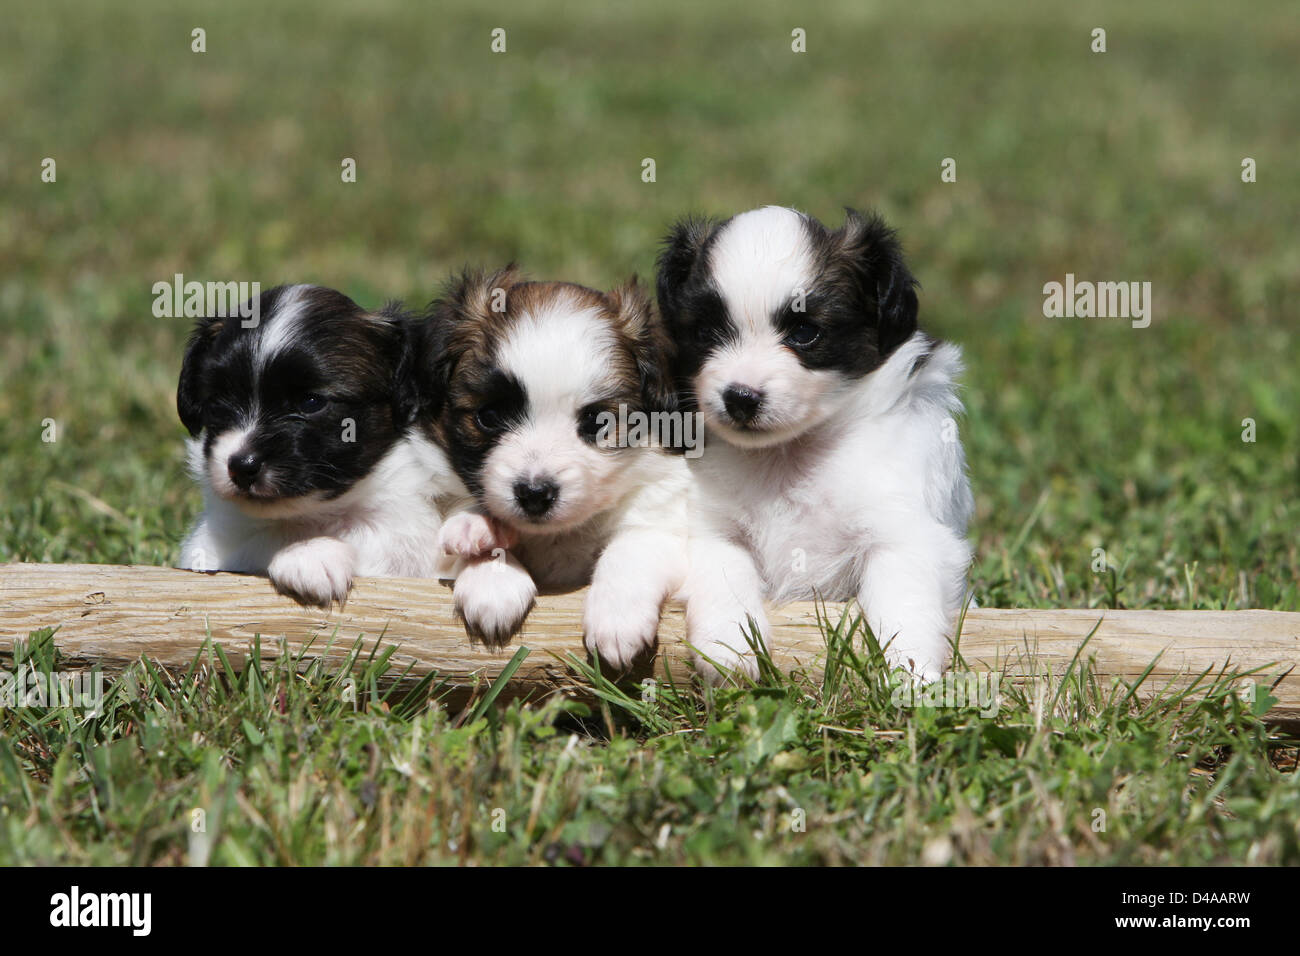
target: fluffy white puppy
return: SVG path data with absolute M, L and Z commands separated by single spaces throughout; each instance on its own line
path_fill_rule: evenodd
M 795 210 L 768 206 L 726 220 L 683 220 L 668 235 L 659 261 L 658 294 L 661 311 L 677 348 L 676 375 L 684 406 L 703 412 L 707 444 L 693 471 L 687 616 L 690 639 L 700 654 L 728 668 L 755 671 L 743 630 L 751 618 L 767 637 L 763 600 L 856 599 L 891 661 L 927 681 L 942 674 L 965 592 L 971 551 L 964 536 L 973 505 L 954 417 L 961 409 L 955 388 L 962 364 L 957 346 L 939 343 L 917 330 L 917 297 L 895 236 L 879 218 L 848 211 L 844 225 L 834 232 Z

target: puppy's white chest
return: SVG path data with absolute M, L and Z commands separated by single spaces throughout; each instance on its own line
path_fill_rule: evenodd
M 764 461 L 759 468 L 751 458 L 747 471 L 736 471 L 733 466 L 722 469 L 720 474 L 748 474 L 741 486 L 731 488 L 732 527 L 753 556 L 770 598 L 777 602 L 811 599 L 815 596 L 840 601 L 856 594 L 866 542 L 862 528 L 853 519 L 852 503 L 845 500 L 845 484 L 830 480 L 834 471 L 825 460 L 782 457 Z M 716 485 L 712 497 L 718 501 L 722 489 Z

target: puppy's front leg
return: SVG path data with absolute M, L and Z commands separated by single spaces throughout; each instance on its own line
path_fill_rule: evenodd
M 750 619 L 756 623 L 765 644 L 769 638 L 769 627 L 763 607 L 763 589 L 761 577 L 748 551 L 724 537 L 692 537 L 689 550 L 690 562 L 687 587 L 687 619 L 688 639 L 695 653 L 697 670 L 713 684 L 725 682 L 726 674 L 720 668 L 758 678 L 757 663 L 746 636 L 751 633 Z
M 269 562 L 267 573 L 277 590 L 290 595 L 304 603 L 327 607 L 334 601 L 342 602 L 347 598 L 355 571 L 356 557 L 353 546 L 335 537 L 322 536 L 291 542 L 276 552 Z
M 948 528 L 936 523 L 909 528 L 904 541 L 901 532 L 874 545 L 868 554 L 858 599 L 866 620 L 878 641 L 886 646 L 886 659 L 892 666 L 905 668 L 921 682 L 931 682 L 941 677 L 949 657 L 950 646 L 965 589 L 970 553 L 969 545 Z
M 686 559 L 684 543 L 680 536 L 643 529 L 618 534 L 607 545 L 596 564 L 584 610 L 584 642 L 589 651 L 598 655 L 601 663 L 621 671 L 627 669 L 636 658 L 654 646 L 662 607 L 665 600 L 680 587 L 684 576 Z
M 530 574 L 512 554 L 501 549 L 493 558 L 469 558 L 454 580 L 453 593 L 456 615 L 463 621 L 470 636 L 493 646 L 503 646 L 518 632 L 535 601 L 537 588 Z
M 178 567 L 189 570 L 204 572 L 221 570 L 221 561 L 219 551 L 208 524 L 207 517 L 202 516 L 182 543 Z

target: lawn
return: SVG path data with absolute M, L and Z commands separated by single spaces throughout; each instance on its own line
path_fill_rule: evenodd
M 1072 5 L 830 2 L 795 13 L 773 4 L 441 3 L 137 3 L 107 6 L 55 1 L 0 9 L 0 561 L 169 564 L 199 501 L 183 470 L 174 392 L 187 322 L 153 317 L 153 283 L 185 278 L 331 284 L 370 306 L 393 296 L 423 304 L 452 268 L 517 260 L 531 273 L 602 286 L 652 270 L 657 241 L 675 216 L 787 203 L 833 223 L 844 205 L 876 207 L 899 229 L 920 282 L 922 326 L 963 346 L 967 364 L 963 429 L 976 496 L 974 592 L 984 607 L 1300 608 L 1300 351 L 1292 306 L 1300 287 L 1299 199 L 1300 20 L 1283 0 L 1239 10 L 1208 2 Z M 666 693 L 647 703 L 609 689 L 602 710 L 555 703 L 454 715 L 421 700 L 342 700 L 335 673 L 137 674 L 115 686 L 107 712 L 0 710 L 0 863 L 594 863 L 1300 863 L 1298 754 L 1220 681 L 1202 698 L 1147 702 L 1091 684 L 1086 660 L 1049 694 L 1013 691 L 991 719 L 962 709 L 896 707 L 883 670 L 855 634 L 827 637 L 845 668 L 823 683 L 772 676 L 760 690 Z M 1151 282 L 1154 316 L 1148 329 L 1121 319 L 1044 318 L 1043 286 L 1070 273 L 1082 280 Z M 37 639 L 27 653 L 50 667 L 49 643 Z M 1093 28 L 1106 28 L 1107 52 L 1091 52 Z M 792 29 L 806 30 L 807 53 L 791 52 Z M 506 29 L 506 53 L 490 51 L 495 27 Z M 206 30 L 206 53 L 191 52 L 193 29 Z M 356 160 L 356 183 L 341 182 L 343 159 Z M 1242 182 L 1243 158 L 1255 159 L 1257 182 Z M 956 182 L 941 181 L 943 159 L 956 159 Z

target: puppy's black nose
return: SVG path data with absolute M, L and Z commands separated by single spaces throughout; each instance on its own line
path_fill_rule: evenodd
M 228 461 L 228 472 L 231 479 L 240 489 L 247 490 L 255 482 L 263 467 L 263 458 L 255 452 L 238 452 L 230 457 Z
M 763 400 L 763 392 L 745 386 L 734 383 L 726 386 L 722 394 L 723 403 L 730 417 L 738 424 L 744 425 L 749 423 L 757 416 Z
M 555 481 L 546 477 L 542 478 L 516 481 L 513 486 L 515 498 L 520 508 L 528 515 L 535 518 L 540 517 L 549 511 L 559 494 L 559 488 Z

